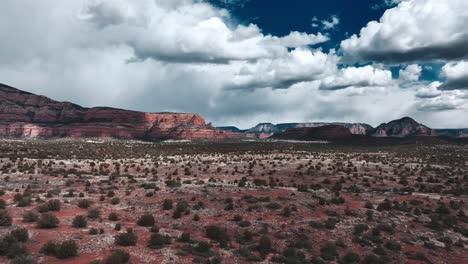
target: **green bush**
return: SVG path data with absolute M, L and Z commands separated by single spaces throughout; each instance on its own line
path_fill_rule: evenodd
M 64 259 L 72 257 L 77 256 L 78 252 L 78 246 L 76 242 L 72 240 L 67 240 L 69 241 L 65 241 L 58 246 L 57 249 L 56 253 L 56 257 L 60 259 Z
M 118 220 L 118 216 L 115 212 L 111 212 L 113 213 L 110 213 L 108 219 L 111 221 L 116 221 Z
M 9 211 L 4 210 L 0 210 L 0 226 L 11 226 L 12 222 L 12 219 L 8 212 Z
M 360 259 L 359 255 L 353 252 L 349 252 L 343 257 L 342 262 L 345 264 L 358 264 L 360 263 Z
M 137 223 L 139 226 L 150 227 L 154 225 L 155 224 L 155 220 L 153 216 L 150 214 L 146 214 L 142 216 L 141 216 L 137 222 Z
M 60 211 L 61 207 L 61 203 L 60 200 L 56 199 L 52 199 L 54 200 L 49 200 L 47 203 L 47 204 L 49 211 Z
M 101 212 L 99 208 L 90 208 L 92 209 L 88 209 L 88 217 L 92 219 L 96 219 L 100 217 L 101 216 Z
M 116 205 L 120 203 L 120 199 L 116 197 L 115 197 L 111 199 L 111 203 L 112 205 Z
M 338 252 L 337 252 L 335 244 L 330 242 L 327 242 L 322 246 L 320 250 L 321 256 L 324 260 L 332 261 L 333 260 L 337 257 L 338 257 Z
M 23 215 L 23 222 L 29 223 L 36 222 L 39 217 L 37 214 L 32 211 L 26 211 Z
M 89 234 L 92 235 L 97 235 L 99 231 L 97 231 L 99 230 L 95 228 L 91 228 L 89 231 Z
M 91 201 L 90 201 L 86 199 L 81 199 L 80 201 L 79 199 L 78 206 L 79 207 L 85 209 L 89 208 L 90 204 L 91 206 Z
M 158 249 L 162 248 L 166 245 L 171 243 L 171 238 L 167 235 L 162 235 L 158 233 L 152 233 L 150 239 L 148 243 L 148 247 L 156 249 Z
M 258 252 L 259 250 L 260 255 L 264 257 L 265 256 L 271 252 L 272 248 L 272 244 L 270 238 L 269 238 L 266 236 L 262 236 L 259 241 L 259 243 L 257 247 Z
M 128 232 L 118 234 L 115 239 L 116 244 L 122 246 L 135 246 L 138 238 L 137 237 L 133 232 L 129 232 L 129 230 L 126 231 Z
M 219 245 L 222 247 L 226 247 L 230 239 L 226 229 L 221 228 L 217 226 L 211 225 L 206 227 L 206 236 L 211 239 L 216 241 L 221 244 Z
M 130 255 L 128 252 L 118 249 L 114 250 L 113 251 L 109 257 L 103 262 L 106 264 L 124 264 L 128 263 L 130 259 Z
M 76 215 L 72 222 L 72 226 L 76 228 L 85 228 L 87 225 L 87 221 L 85 216 L 83 215 L 78 215 L 77 217 Z
M 165 199 L 163 202 L 163 209 L 166 210 L 171 210 L 173 207 L 173 201 L 170 199 Z
M 11 231 L 10 235 L 14 237 L 18 242 L 22 242 L 24 243 L 28 241 L 29 237 L 29 233 L 27 229 L 25 228 L 19 228 L 12 231 Z
M 47 229 L 50 228 L 56 228 L 58 225 L 60 221 L 59 220 L 56 216 L 50 213 L 43 213 L 37 223 L 38 223 L 38 227 L 41 228 Z

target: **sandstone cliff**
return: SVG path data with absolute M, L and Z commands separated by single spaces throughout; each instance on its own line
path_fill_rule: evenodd
M 180 113 L 149 113 L 102 107 L 86 108 L 67 102 L 58 102 L 46 97 L 22 91 L 12 87 L 0 84 L 0 136 L 25 137 L 107 137 L 129 139 L 152 140 L 177 139 L 198 139 L 202 138 L 221 139 L 242 136 L 238 134 L 219 130 L 206 123 L 202 117 L 196 114 Z

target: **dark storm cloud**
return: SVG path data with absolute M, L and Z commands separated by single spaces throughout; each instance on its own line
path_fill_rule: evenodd
M 440 86 L 439 87 L 440 90 L 468 90 L 468 73 L 466 73 L 467 75 L 457 79 L 448 80 L 445 82 Z
M 468 57 L 468 34 L 464 34 L 454 41 L 438 44 L 429 45 L 425 47 L 419 47 L 407 50 L 395 49 L 387 49 L 387 40 L 376 38 L 371 44 L 372 48 L 359 50 L 352 53 L 345 53 L 343 60 L 346 61 L 370 61 L 391 64 L 418 62 L 431 62 L 435 60 L 442 60 L 442 61 L 463 59 Z

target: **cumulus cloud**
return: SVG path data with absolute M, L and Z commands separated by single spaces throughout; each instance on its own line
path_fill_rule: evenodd
M 134 2 L 120 0 L 116 1 L 100 1 L 92 3 L 84 10 L 82 17 L 96 26 L 99 34 L 111 43 L 123 43 L 132 47 L 137 58 L 142 60 L 150 58 L 172 62 L 199 63 L 227 63 L 232 60 L 255 60 L 265 58 L 274 58 L 287 53 L 287 48 L 315 44 L 324 42 L 329 39 L 320 33 L 316 35 L 297 32 L 292 32 L 286 36 L 282 37 L 263 35 L 258 27 L 254 25 L 245 26 L 241 25 L 232 25 L 229 14 L 223 9 L 218 9 L 207 3 L 191 1 L 181 1 L 177 4 L 162 4 L 165 2 L 145 0 Z
M 443 66 L 442 71 L 442 75 L 447 79 L 438 89 L 445 90 L 455 90 L 459 89 L 464 90 L 468 90 L 468 61 L 460 61 L 456 62 L 450 62 Z
M 352 36 L 341 43 L 341 48 L 345 56 L 345 61 L 352 62 L 362 62 L 375 61 L 389 63 L 422 62 L 433 60 L 449 60 L 465 58 L 468 56 L 468 29 L 467 25 L 468 21 L 468 1 L 460 0 L 441 1 L 437 0 L 410 0 L 402 2 L 397 6 L 386 11 L 379 21 L 371 21 L 360 31 L 359 35 Z
M 430 83 L 427 87 L 423 87 L 418 89 L 416 94 L 414 95 L 418 98 L 425 99 L 439 97 L 442 93 L 438 88 L 441 84 L 442 83 L 437 81 Z
M 418 81 L 421 75 L 422 71 L 422 67 L 416 64 L 412 64 L 414 65 L 409 65 L 404 68 L 399 70 L 399 79 L 404 82 L 409 82 Z
M 229 88 L 245 89 L 266 88 L 288 88 L 296 83 L 317 80 L 323 78 L 335 72 L 337 63 L 339 59 L 333 52 L 327 53 L 317 50 L 313 50 L 306 48 L 296 48 L 286 56 L 274 59 L 268 59 L 260 60 L 252 64 L 245 64 L 239 69 L 232 82 Z
M 326 77 L 320 85 L 320 89 L 325 90 L 334 90 L 343 89 L 351 87 L 378 87 L 382 87 L 391 85 L 392 81 L 392 73 L 388 70 L 384 70 L 376 68 L 370 65 L 362 67 L 350 67 L 342 69 L 335 75 Z
M 468 95 L 465 91 L 449 91 L 447 92 L 443 92 L 438 96 L 424 100 L 420 100 L 417 104 L 417 108 L 419 111 L 430 112 L 434 112 L 454 110 L 461 109 L 466 110 L 468 105 L 467 101 Z

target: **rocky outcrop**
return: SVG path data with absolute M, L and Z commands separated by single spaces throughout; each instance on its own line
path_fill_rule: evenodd
M 325 126 L 314 127 L 292 128 L 287 129 L 284 132 L 272 135 L 272 138 L 277 139 L 300 140 L 308 141 L 313 140 L 323 140 L 344 139 L 348 139 L 354 137 L 350 130 L 343 126 L 337 125 L 327 125 Z
M 382 124 L 376 128 L 374 132 L 373 131 L 373 136 L 382 137 L 396 137 L 419 136 L 434 136 L 435 134 L 433 130 L 426 126 L 417 122 L 413 119 L 409 117 L 405 117 L 400 119 L 391 121 L 392 122 Z
M 26 92 L 4 85 L 0 84 L 0 136 L 25 137 L 107 137 L 129 139 L 152 140 L 177 139 L 198 139 L 202 138 L 219 139 L 243 136 L 241 134 L 218 130 L 205 122 L 203 118 L 197 114 L 183 113 L 149 113 L 102 107 L 86 108 L 67 102 L 60 102 L 41 96 Z

